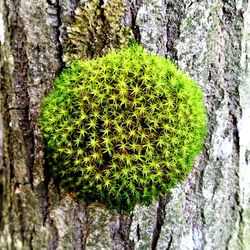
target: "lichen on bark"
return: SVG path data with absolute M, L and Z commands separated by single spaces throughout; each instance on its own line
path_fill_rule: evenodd
M 93 0 L 79 4 L 75 10 L 73 15 L 70 20 L 66 30 L 65 45 L 65 53 L 63 58 L 68 66 L 73 60 L 82 60 L 100 56 L 107 53 L 112 50 L 121 48 L 128 45 L 132 38 L 132 30 L 128 27 L 122 24 L 121 21 L 125 13 L 125 9 L 123 1 L 110 0 L 106 2 L 102 0 Z

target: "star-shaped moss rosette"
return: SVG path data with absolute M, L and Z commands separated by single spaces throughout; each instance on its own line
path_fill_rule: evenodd
M 203 101 L 203 95 L 198 85 L 185 74 L 176 68 L 174 64 L 165 58 L 146 52 L 140 45 L 134 45 L 128 48 L 112 52 L 100 58 L 83 61 L 75 61 L 70 68 L 65 69 L 55 81 L 53 90 L 43 101 L 40 121 L 46 144 L 47 155 L 52 163 L 52 172 L 61 182 L 68 191 L 76 193 L 77 197 L 88 203 L 95 202 L 105 204 L 110 208 L 128 211 L 132 210 L 136 204 L 148 204 L 153 200 L 165 194 L 178 183 L 185 179 L 192 167 L 194 159 L 201 151 L 206 133 L 206 113 Z

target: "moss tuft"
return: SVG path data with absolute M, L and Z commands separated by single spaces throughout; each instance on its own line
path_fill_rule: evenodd
M 66 45 L 67 49 L 64 56 L 64 61 L 69 65 L 74 60 L 79 60 L 96 57 L 107 53 L 111 50 L 121 48 L 128 45 L 128 44 L 133 37 L 131 29 L 121 24 L 121 20 L 124 15 L 125 9 L 122 1 L 113 0 L 109 0 L 108 3 L 104 4 L 103 0 L 92 0 L 82 4 L 77 7 L 72 21 L 67 28 L 67 34 Z
M 134 45 L 128 48 L 112 52 L 100 58 L 72 63 L 71 67 L 64 70 L 54 83 L 54 89 L 45 99 L 42 106 L 41 124 L 50 158 L 54 161 L 52 170 L 68 191 L 76 193 L 77 197 L 87 202 L 100 202 L 111 208 L 130 211 L 137 204 L 148 204 L 158 197 L 165 194 L 177 183 L 185 179 L 192 167 L 194 158 L 202 148 L 206 127 L 206 114 L 203 102 L 203 95 L 197 84 L 186 75 L 177 69 L 173 63 L 166 59 L 146 52 L 141 46 Z

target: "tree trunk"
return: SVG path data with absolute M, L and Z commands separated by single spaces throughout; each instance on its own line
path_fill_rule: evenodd
M 248 127 L 250 122 L 250 70 L 248 63 L 250 24 L 250 4 L 244 0 L 126 0 L 126 13 L 123 21 L 133 29 L 135 35 L 146 49 L 171 58 L 194 79 L 198 82 L 204 91 L 208 117 L 208 133 L 205 146 L 186 182 L 173 189 L 169 197 L 164 197 L 150 206 L 137 206 L 131 214 L 118 214 L 95 204 L 88 206 L 78 202 L 53 183 L 49 178 L 45 167 L 42 137 L 37 120 L 40 114 L 40 102 L 51 88 L 51 84 L 64 65 L 62 59 L 65 48 L 64 33 L 67 22 L 80 0 L 0 0 L 0 77 L 1 81 L 0 138 L 0 249 L 118 249 L 221 249 L 250 249 L 250 135 Z

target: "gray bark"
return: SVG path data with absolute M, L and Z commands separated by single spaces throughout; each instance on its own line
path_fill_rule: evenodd
M 250 135 L 248 128 L 250 121 L 250 71 L 248 63 L 250 24 L 250 5 L 248 1 L 224 0 L 126 0 L 126 14 L 123 21 L 133 29 L 134 33 L 146 49 L 171 58 L 194 79 L 199 83 L 204 92 L 209 121 L 207 137 L 204 150 L 198 158 L 194 167 L 187 180 L 172 190 L 170 197 L 164 197 L 149 206 L 137 206 L 131 214 L 117 214 L 97 204 L 86 206 L 56 186 L 48 176 L 44 161 L 44 156 L 41 132 L 37 120 L 40 114 L 40 102 L 51 88 L 53 80 L 63 67 L 64 37 L 65 27 L 79 0 L 0 0 L 0 77 L 1 81 L 0 132 L 0 249 L 7 249 L 173 249 L 250 249 Z

